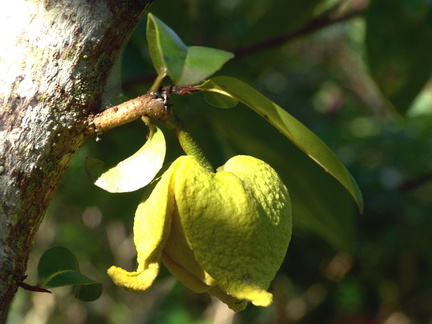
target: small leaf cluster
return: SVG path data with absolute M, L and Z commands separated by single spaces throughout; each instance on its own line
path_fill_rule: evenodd
M 199 90 L 205 92 L 205 98 L 208 103 L 220 108 L 233 108 L 239 101 L 257 113 L 277 129 L 333 177 L 342 184 L 356 202 L 361 213 L 363 206 L 361 193 L 354 179 L 332 150 L 304 125 L 279 106 L 253 88 L 241 81 L 231 77 L 217 77 L 209 79 L 200 85 L 196 84 L 212 75 L 234 56 L 229 52 L 203 47 L 186 46 L 180 38 L 173 30 L 152 14 L 148 14 L 147 37 L 150 53 L 155 70 L 162 79 L 168 75 L 176 85 L 193 85 Z M 87 161 L 87 169 L 91 178 L 97 186 L 111 192 L 126 192 L 138 189 L 149 183 L 156 175 L 162 166 L 165 154 L 165 149 L 162 136 L 153 136 L 154 129 L 159 134 L 156 126 L 151 126 L 148 142 L 136 153 L 113 168 L 107 170 L 103 162 L 92 159 Z M 134 187 L 131 183 L 139 183 L 138 178 L 142 178 L 141 184 Z M 160 85 L 158 80 L 156 89 Z
M 93 301 L 99 298 L 102 292 L 102 285 L 84 275 L 80 272 L 78 262 L 74 254 L 69 249 L 59 246 L 47 250 L 40 258 L 38 266 L 38 272 L 39 280 L 38 287 L 43 288 L 52 288 L 70 285 L 73 285 L 75 297 L 83 301 Z

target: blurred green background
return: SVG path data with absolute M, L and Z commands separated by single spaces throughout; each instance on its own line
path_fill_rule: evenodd
M 432 85 L 428 82 L 432 66 L 432 34 L 431 1 L 419 0 L 366 1 L 298 0 L 156 0 L 149 10 L 178 32 L 186 44 L 208 46 L 241 53 L 217 74 L 235 77 L 250 84 L 281 106 L 311 129 L 334 150 L 356 179 L 364 195 L 365 210 L 362 216 L 348 194 L 328 175 L 262 119 L 244 106 L 223 110 L 207 105 L 200 94 L 187 97 L 173 97 L 174 110 L 183 119 L 216 167 L 235 154 L 249 154 L 265 160 L 277 170 L 291 192 L 294 206 L 294 226 L 293 237 L 285 260 L 270 289 L 274 296 L 274 304 L 268 308 L 250 307 L 237 314 L 206 294 L 197 294 L 183 287 L 164 268 L 151 290 L 139 294 L 127 292 L 113 285 L 105 271 L 113 264 L 132 270 L 135 266 L 135 249 L 131 234 L 134 211 L 142 193 L 109 194 L 92 185 L 85 172 L 84 161 L 89 155 L 113 164 L 133 153 L 145 142 L 147 130 L 142 121 L 129 124 L 102 136 L 99 141 L 91 139 L 77 152 L 50 207 L 38 234 L 29 262 L 27 283 L 35 284 L 37 279 L 37 262 L 44 251 L 53 246 L 65 246 L 77 255 L 82 273 L 103 283 L 104 293 L 98 301 L 87 303 L 76 300 L 68 287 L 53 289 L 53 294 L 33 293 L 19 290 L 9 316 L 9 323 L 21 323 L 204 324 L 330 323 L 367 324 L 377 323 L 394 324 L 432 323 Z M 147 50 L 144 17 L 126 47 L 121 61 L 113 76 L 103 103 L 106 108 L 146 92 L 155 76 Z M 254 51 L 240 50 L 310 26 L 316 27 L 320 17 L 336 18 L 359 12 L 350 19 L 305 33 L 275 46 L 265 45 Z M 163 128 L 168 140 L 167 161 L 172 161 L 182 152 L 173 135 Z

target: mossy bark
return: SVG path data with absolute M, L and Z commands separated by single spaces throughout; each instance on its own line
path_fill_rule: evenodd
M 29 252 L 36 232 L 43 218 L 44 213 L 63 172 L 67 167 L 72 156 L 86 138 L 89 116 L 98 112 L 102 95 L 108 74 L 119 53 L 120 49 L 138 22 L 143 12 L 153 0 L 31 0 L 16 0 L 0 4 L 0 42 L 2 49 L 0 56 L 0 248 L 0 323 L 5 323 L 10 303 L 24 275 Z

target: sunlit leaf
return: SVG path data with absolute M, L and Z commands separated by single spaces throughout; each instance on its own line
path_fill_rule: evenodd
M 223 66 L 226 62 L 234 57 L 232 53 L 218 49 L 196 46 L 190 46 L 184 64 L 181 74 L 172 76 L 175 82 L 180 85 L 184 85 L 195 84 L 204 80 L 213 74 Z
M 155 16 L 151 14 L 148 14 L 147 29 L 147 39 L 151 58 L 154 66 L 157 72 L 160 73 L 169 68 L 169 74 L 174 73 L 175 75 L 180 74 L 186 58 L 188 50 L 188 48 L 174 31 Z
M 95 185 L 111 193 L 128 192 L 137 190 L 145 186 L 152 181 L 162 166 L 164 161 L 166 150 L 165 138 L 161 130 L 156 125 L 148 124 L 150 130 L 147 141 L 137 152 L 128 158 L 111 168 L 106 167 L 105 162 L 92 158 L 86 158 L 86 169 L 89 176 Z
M 351 175 L 332 150 L 320 139 L 306 127 L 296 119 L 276 104 L 251 87 L 237 79 L 229 77 L 216 77 L 197 87 L 202 90 L 216 92 L 236 99 L 252 109 L 260 115 L 280 131 L 305 153 L 341 183 L 354 199 L 359 207 L 361 212 L 363 209 L 363 205 L 362 196 L 357 184 Z
M 216 107 L 221 108 L 230 108 L 234 107 L 238 104 L 238 100 L 234 98 L 219 94 L 220 93 L 212 92 L 204 92 L 204 100 L 209 104 Z
M 45 288 L 51 288 L 71 285 L 75 285 L 75 294 L 76 298 L 86 301 L 90 301 L 98 299 L 102 292 L 102 285 L 80 273 L 77 259 L 71 251 L 63 247 L 55 247 L 46 251 L 41 257 L 38 264 L 39 286 Z
M 205 79 L 213 74 L 223 66 L 227 61 L 233 57 L 233 54 L 222 50 L 197 46 L 186 46 L 176 33 L 164 23 L 152 14 L 149 14 L 147 25 L 147 38 L 149 45 L 149 50 L 155 69 L 159 74 L 167 72 L 175 84 L 180 85 L 193 85 Z

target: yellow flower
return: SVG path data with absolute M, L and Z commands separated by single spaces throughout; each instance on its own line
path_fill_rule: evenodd
M 249 156 L 237 156 L 232 158 L 214 174 L 203 167 L 191 156 L 180 156 L 163 175 L 151 193 L 143 198 L 136 211 L 134 226 L 134 239 L 137 250 L 138 268 L 133 273 L 114 266 L 107 271 L 115 284 L 134 291 L 142 291 L 149 288 L 158 274 L 160 261 L 186 286 L 197 292 L 207 292 L 217 297 L 235 311 L 243 310 L 249 301 L 258 306 L 269 306 L 272 302 L 272 294 L 266 291 L 283 261 L 291 236 L 291 208 L 288 191 L 275 171 L 265 162 Z

